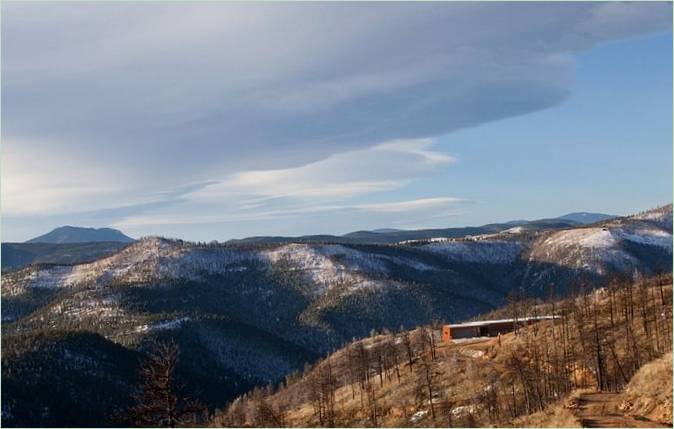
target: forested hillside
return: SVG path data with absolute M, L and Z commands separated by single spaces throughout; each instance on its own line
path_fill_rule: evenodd
M 116 410 L 128 406 L 128 396 L 136 390 L 137 361 L 147 356 L 157 342 L 172 340 L 180 350 L 177 372 L 185 375 L 185 390 L 212 410 L 257 386 L 280 382 L 289 374 L 356 339 L 386 330 L 392 332 L 437 322 L 456 322 L 505 306 L 514 291 L 535 298 L 572 293 L 580 286 L 590 289 L 607 285 L 611 279 L 672 273 L 672 220 L 671 205 L 637 215 L 569 229 L 509 229 L 501 232 L 453 239 L 442 238 L 401 242 L 393 245 L 320 243 L 251 244 L 194 243 L 155 237 L 141 239 L 108 256 L 83 264 L 35 265 L 2 276 L 2 347 L 14 351 L 3 356 L 3 374 L 43 373 L 34 383 L 3 391 L 3 422 L 7 425 L 61 425 L 78 402 L 81 393 L 71 390 L 57 367 L 63 367 L 95 390 L 100 378 L 115 380 L 120 393 L 106 401 L 93 401 L 87 413 L 79 415 L 78 425 L 98 425 Z M 107 365 L 112 353 L 125 353 L 129 359 Z M 63 393 L 55 402 L 47 386 L 61 386 Z M 83 349 L 78 335 L 84 335 L 89 345 Z
M 3 273 L 20 269 L 32 264 L 78 264 L 93 261 L 117 252 L 128 244 L 124 242 L 103 242 L 81 243 L 39 243 L 1 243 L 1 264 Z
M 583 401 L 601 394 L 612 399 L 611 403 L 620 404 L 611 419 L 624 427 L 672 427 L 671 371 L 660 371 L 659 367 L 671 368 L 672 308 L 671 275 L 654 279 L 612 283 L 604 289 L 579 291 L 570 299 L 552 299 L 548 301 L 514 300 L 496 314 L 506 314 L 514 318 L 547 314 L 559 317 L 521 328 L 500 337 L 457 341 L 453 344 L 440 343 L 438 326 L 424 326 L 411 331 L 377 334 L 350 344 L 303 371 L 289 376 L 281 385 L 258 389 L 239 398 L 215 414 L 211 422 L 213 426 L 366 427 L 402 427 L 551 426 L 564 427 L 589 424 L 585 419 L 609 417 L 589 414 Z

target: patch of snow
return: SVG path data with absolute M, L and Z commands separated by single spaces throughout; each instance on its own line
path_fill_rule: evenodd
M 27 288 L 52 288 L 73 287 L 84 285 L 103 287 L 115 281 L 122 281 L 128 283 L 146 283 L 161 279 L 177 279 L 200 280 L 203 275 L 233 271 L 243 271 L 248 268 L 244 264 L 260 260 L 256 252 L 242 249 L 219 247 L 206 249 L 196 246 L 172 242 L 154 237 L 143 239 L 115 254 L 90 263 L 71 266 L 55 266 L 38 269 L 32 268 L 15 273 L 8 279 L 3 275 L 2 288 L 2 296 L 12 296 L 21 294 Z
M 351 275 L 345 269 L 343 265 L 335 262 L 324 254 L 317 250 L 316 246 L 303 244 L 291 243 L 272 250 L 263 252 L 263 257 L 265 257 L 273 264 L 277 264 L 283 262 L 287 262 L 295 269 L 303 271 L 306 275 L 308 280 L 316 286 L 315 294 L 322 294 L 331 284 L 344 283 L 348 280 Z
M 462 354 L 469 357 L 477 359 L 485 356 L 485 352 L 481 350 L 473 350 L 465 349 L 461 351 Z
M 523 232 L 524 230 L 525 229 L 521 226 L 516 226 L 502 231 L 502 233 L 513 234 L 519 234 Z
M 608 266 L 627 272 L 637 268 L 639 261 L 624 249 L 621 243 L 628 241 L 661 248 L 672 253 L 672 234 L 652 224 L 640 222 L 627 222 L 623 221 L 615 222 L 603 227 L 579 228 L 559 231 L 552 234 L 535 245 L 530 256 L 530 261 L 548 262 L 556 265 L 583 269 L 601 274 L 605 272 Z
M 89 319 L 98 325 L 100 322 L 113 323 L 127 319 L 128 315 L 119 302 L 119 295 L 105 291 L 86 290 L 77 292 L 71 297 L 60 300 L 56 303 L 48 308 L 48 317 L 52 320 L 63 318 L 78 321 L 85 319 Z
M 443 237 L 431 237 L 433 238 L 423 239 L 418 239 L 404 240 L 397 243 L 398 244 L 403 244 L 401 245 L 410 244 L 421 244 L 426 243 L 445 242 L 453 240 L 451 238 Z
M 421 410 L 419 411 L 418 411 L 411 416 L 410 421 L 412 423 L 416 423 L 418 422 L 425 417 L 428 413 L 428 411 L 426 410 Z
M 561 231 L 554 234 L 544 241 L 546 245 L 552 248 L 563 246 L 569 247 L 578 246 L 593 249 L 609 249 L 615 247 L 619 240 L 623 239 L 649 245 L 672 248 L 672 234 L 666 231 L 653 228 L 638 228 L 632 230 L 627 228 L 584 228 Z
M 459 416 L 475 412 L 475 406 L 473 405 L 468 405 L 464 406 L 460 406 L 453 409 L 452 410 L 452 414 L 455 416 Z
M 530 256 L 530 261 L 545 262 L 560 266 L 578 268 L 602 274 L 607 263 L 627 269 L 638 263 L 636 259 L 616 245 L 619 240 L 616 236 L 614 231 L 604 228 L 581 228 L 559 231 L 554 233 L 535 246 Z
M 439 243 L 429 244 L 421 247 L 425 250 L 441 254 L 449 259 L 468 262 L 491 263 L 505 264 L 514 262 L 519 256 L 523 248 L 522 244 L 516 241 L 498 240 L 482 240 L 478 241 L 454 241 L 443 243 Z
M 580 230 L 576 231 L 581 233 L 578 238 L 578 242 L 581 246 L 591 248 L 609 248 L 614 246 L 617 241 L 610 230 L 598 228 L 592 228 L 587 231 Z
M 263 252 L 262 257 L 267 259 L 271 264 L 286 262 L 294 269 L 301 271 L 305 274 L 307 281 L 314 286 L 312 293 L 316 295 L 324 294 L 327 290 L 338 286 L 343 288 L 345 293 L 349 293 L 364 289 L 371 289 L 383 287 L 385 283 L 376 279 L 388 275 L 387 261 L 415 267 L 420 270 L 433 268 L 421 263 L 404 258 L 359 251 L 343 245 L 326 245 L 291 243 Z M 374 274 L 374 279 L 368 278 Z
M 672 234 L 666 231 L 650 228 L 639 228 L 633 231 L 620 231 L 620 238 L 641 244 L 652 246 L 656 246 L 665 248 L 672 252 Z
M 178 319 L 160 322 L 152 325 L 141 325 L 135 328 L 134 332 L 138 333 L 142 333 L 147 332 L 154 330 L 161 330 L 174 329 L 178 328 L 182 324 L 186 322 L 192 320 L 188 317 L 184 317 Z
M 100 288 L 116 282 L 131 284 L 161 284 L 163 280 L 188 280 L 199 281 L 206 275 L 245 271 L 253 264 L 259 263 L 270 267 L 283 261 L 288 262 L 290 267 L 304 272 L 308 282 L 314 286 L 314 293 L 321 294 L 331 287 L 340 286 L 347 292 L 367 288 L 384 287 L 384 282 L 376 279 L 386 278 L 389 273 L 390 263 L 410 267 L 419 270 L 431 270 L 435 268 L 413 258 L 363 251 L 343 245 L 301 244 L 288 244 L 265 250 L 220 246 L 204 247 L 178 241 L 170 241 L 155 237 L 142 239 L 111 256 L 89 263 L 72 266 L 57 266 L 26 270 L 14 276 L 2 277 L 2 296 L 14 296 L 22 294 L 27 288 L 55 288 L 76 287 L 82 285 Z M 77 310 L 81 312 L 72 316 L 86 315 L 87 310 Z
M 666 206 L 654 209 L 635 215 L 631 216 L 630 219 L 644 220 L 654 222 L 659 225 L 665 227 L 671 228 L 672 224 L 672 204 Z
M 611 232 L 606 228 L 581 228 L 577 229 L 573 229 L 560 231 L 553 234 L 543 241 L 545 246 L 552 249 L 563 247 L 570 247 L 572 246 L 598 249 L 609 248 L 615 245 L 616 241 Z

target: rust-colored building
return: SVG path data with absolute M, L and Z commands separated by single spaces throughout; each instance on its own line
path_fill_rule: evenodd
M 447 343 L 454 339 L 460 339 L 482 337 L 492 337 L 514 331 L 516 325 L 527 325 L 544 320 L 554 319 L 559 316 L 538 316 L 536 317 L 529 317 L 514 319 L 509 319 L 491 320 L 445 325 L 442 328 L 442 340 Z

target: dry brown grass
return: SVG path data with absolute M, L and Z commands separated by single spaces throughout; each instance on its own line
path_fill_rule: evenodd
M 490 374 L 497 375 L 500 371 L 489 358 L 486 352 L 496 346 L 496 339 L 456 344 L 439 344 L 437 352 L 438 358 L 437 362 L 442 388 L 438 393 L 439 398 L 452 397 L 456 407 L 469 405 L 473 396 L 479 392 L 484 386 L 475 382 Z M 386 427 L 434 426 L 428 414 L 417 420 L 411 418 L 417 412 L 428 412 L 428 404 L 415 400 L 416 377 L 414 371 L 405 365 L 401 365 L 401 382 L 395 376 L 390 379 L 384 378 L 383 385 L 379 384 L 379 378 L 375 377 L 373 381 L 376 385 L 377 406 L 381 413 L 379 417 L 379 426 Z M 366 410 L 363 408 L 358 387 L 354 384 L 355 398 L 350 383 L 339 387 L 335 393 L 337 407 L 339 411 L 338 425 L 345 427 L 366 427 L 370 426 Z M 292 404 L 287 411 L 286 418 L 290 427 L 311 427 L 317 424 L 311 405 L 298 393 L 297 398 L 299 403 Z M 303 380 L 272 396 L 271 401 L 278 400 L 287 396 L 289 390 L 302 391 L 308 389 Z M 457 411 L 453 425 L 462 426 L 466 417 Z M 367 345 L 372 345 L 384 339 L 384 335 L 362 340 Z M 446 417 L 438 409 L 437 426 L 446 426 Z M 340 357 L 344 351 L 340 351 L 332 357 Z
M 440 403 L 450 400 L 455 413 L 451 425 L 461 427 L 477 424 L 481 426 L 548 427 L 580 427 L 579 421 L 574 414 L 574 398 L 583 391 L 577 390 L 544 407 L 543 411 L 513 419 L 508 416 L 509 390 L 499 390 L 502 414 L 494 420 L 480 411 L 480 398 L 492 382 L 501 380 L 506 388 L 516 375 L 507 362 L 512 355 L 522 356 L 535 344 L 543 350 L 553 348 L 560 337 L 560 321 L 545 321 L 522 329 L 519 334 L 511 333 L 502 335 L 501 340 L 494 338 L 469 342 L 442 344 L 438 347 L 436 365 L 440 373 L 436 400 Z M 376 388 L 378 424 L 383 427 L 445 427 L 449 424 L 446 412 L 439 411 L 435 424 L 430 420 L 428 401 L 420 400 L 415 392 L 416 377 L 401 355 L 400 381 L 394 376 L 381 380 L 373 375 L 372 382 Z M 643 367 L 630 384 L 633 397 L 642 395 L 649 398 L 649 402 L 640 402 L 633 398 L 625 410 L 658 421 L 671 421 L 671 358 L 671 353 L 664 358 Z M 347 349 L 343 348 L 328 358 L 338 379 L 335 401 L 337 412 L 336 425 L 343 427 L 369 427 L 367 403 L 362 400 L 358 384 L 351 385 L 351 379 L 347 375 Z M 269 396 L 268 400 L 285 413 L 286 425 L 293 427 L 313 427 L 319 424 L 308 396 L 308 376 L 325 364 L 324 360 L 284 388 Z M 594 361 L 591 356 L 582 356 L 577 329 L 572 327 L 569 348 L 575 351 L 574 358 L 578 360 L 573 378 L 577 387 L 596 387 L 592 369 Z M 607 311 L 608 296 L 600 291 L 591 297 L 601 309 L 598 319 L 604 330 L 608 329 L 609 319 Z M 377 335 L 359 341 L 369 350 L 393 338 L 389 335 Z M 622 360 L 629 350 L 624 341 L 615 341 L 615 352 Z M 235 426 L 254 425 L 253 419 L 248 418 Z M 640 324 L 634 323 L 638 338 L 644 338 L 640 333 Z M 552 310 L 542 306 L 538 314 L 546 314 Z M 666 287 L 667 296 L 671 298 L 671 285 Z M 515 387 L 521 395 L 521 383 L 515 383 Z M 474 409 L 476 414 L 466 415 L 465 411 Z M 668 387 L 662 385 L 662 380 L 668 381 Z M 523 411 L 520 403 L 518 414 Z
M 578 396 L 584 391 L 578 390 L 569 395 L 566 399 L 550 405 L 543 411 L 521 417 L 512 421 L 512 427 L 549 428 L 577 428 L 582 427 L 580 422 L 574 414 L 573 409 L 576 405 Z
M 670 352 L 662 357 L 643 366 L 631 380 L 624 394 L 625 398 L 621 406 L 621 410 L 632 416 L 640 416 L 672 426 L 672 353 Z

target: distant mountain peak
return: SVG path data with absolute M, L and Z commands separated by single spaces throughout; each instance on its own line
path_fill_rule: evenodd
M 111 228 L 91 228 L 66 225 L 61 227 L 56 228 L 48 233 L 26 241 L 26 243 L 75 243 L 98 242 L 132 242 L 135 240 L 118 230 Z
M 584 212 L 574 212 L 555 218 L 561 220 L 565 220 L 579 223 L 580 224 L 590 224 L 604 221 L 612 219 L 618 216 L 600 213 Z

